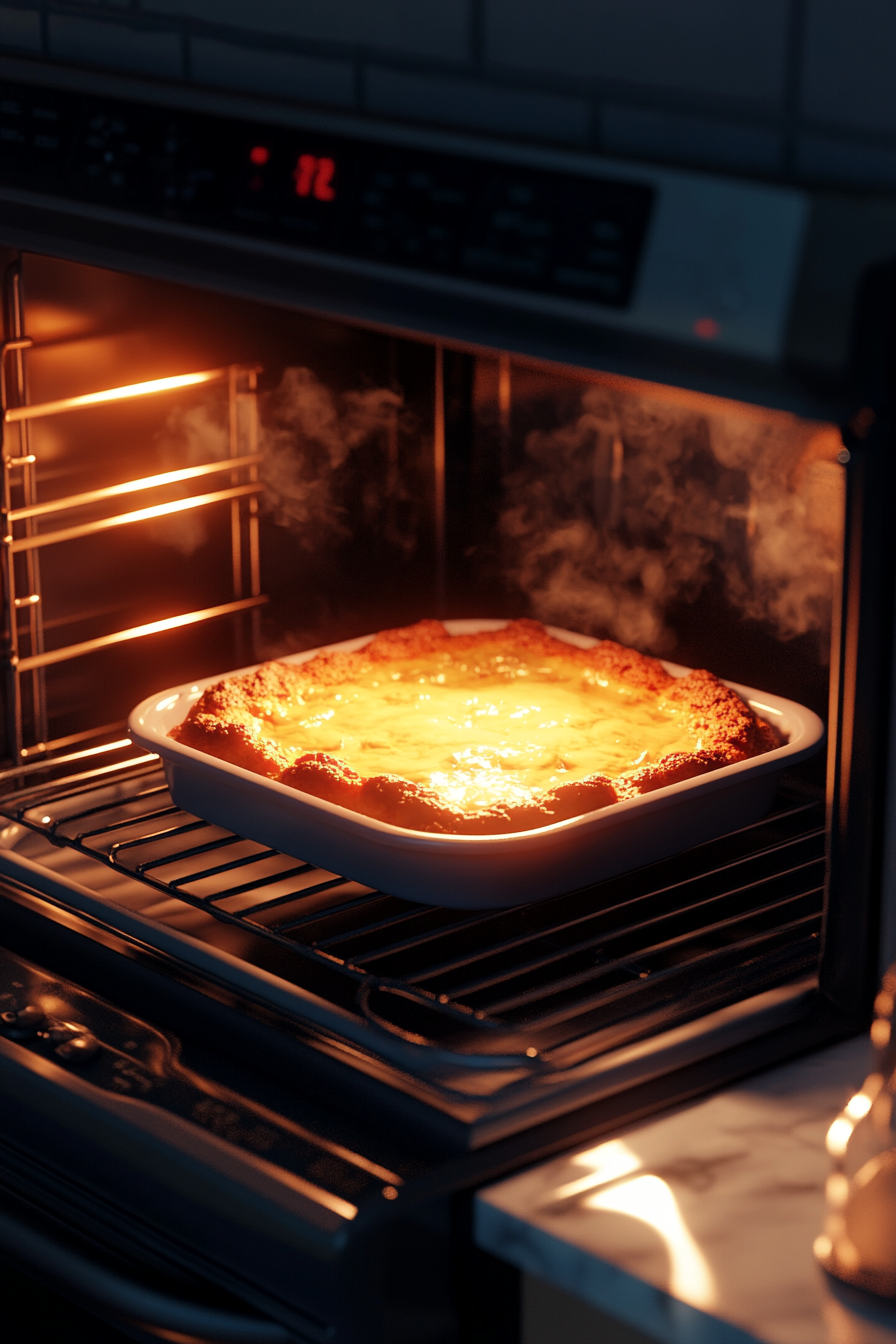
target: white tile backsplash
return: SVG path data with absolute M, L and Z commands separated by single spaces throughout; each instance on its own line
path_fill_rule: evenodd
M 825 179 L 851 185 L 868 184 L 896 187 L 896 145 L 869 144 L 853 140 L 843 140 L 821 134 L 804 133 L 797 140 L 797 166 L 804 175 L 816 179 Z M 896 252 L 896 234 L 892 244 Z
M 896 0 L 599 0 L 236 0 L 20 0 L 0 5 L 0 51 L 44 53 L 56 61 L 237 90 L 311 106 L 350 108 L 358 113 L 445 126 L 662 162 L 716 168 L 771 179 L 896 188 Z
M 488 0 L 486 40 L 488 59 L 498 65 L 604 82 L 687 92 L 777 107 L 783 97 L 788 6 L 780 0 L 709 0 L 573 0 Z
M 782 134 L 778 128 L 693 114 L 607 102 L 602 110 L 602 137 L 605 148 L 612 151 L 664 160 L 673 159 L 709 166 L 724 166 L 773 172 L 780 168 L 782 160 Z
M 138 74 L 177 78 L 183 74 L 182 43 L 178 33 L 133 27 L 117 20 L 113 22 L 74 15 L 51 14 L 48 20 L 49 54 L 56 58 L 84 64 L 116 69 Z
M 531 90 L 498 87 L 480 82 L 423 75 L 374 67 L 368 71 L 366 107 L 381 114 L 494 132 L 538 141 L 549 141 L 584 146 L 588 143 L 590 111 L 587 100 Z
M 212 38 L 194 36 L 190 42 L 190 65 L 193 78 L 200 83 L 328 106 L 350 106 L 354 101 L 355 76 L 353 64 L 261 48 L 250 48 Z
M 40 16 L 37 12 L 7 7 L 0 7 L 0 46 L 13 51 L 40 51 L 41 45 Z
M 807 0 L 802 90 L 802 111 L 807 118 L 820 123 L 896 134 L 896 3 L 891 0 Z
M 339 43 L 401 53 L 407 56 L 462 61 L 469 57 L 469 23 L 468 0 L 254 0 L 248 5 L 245 0 L 143 0 L 142 10 L 152 14 L 173 15 L 251 31 L 313 41 Z

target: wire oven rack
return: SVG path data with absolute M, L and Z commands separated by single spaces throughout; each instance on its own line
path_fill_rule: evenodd
M 763 820 L 665 861 L 575 892 L 510 909 L 474 913 L 413 903 L 317 868 L 185 813 L 173 802 L 157 758 L 147 757 L 27 788 L 0 800 L 0 813 L 60 847 L 81 852 L 162 898 L 143 912 L 169 922 L 190 907 L 206 916 L 189 931 L 204 938 L 223 925 L 246 935 L 241 955 L 263 965 L 265 948 L 275 955 L 276 972 L 412 1041 L 477 1053 L 523 1049 L 558 1067 L 804 974 L 817 965 L 824 875 L 823 804 L 798 781 L 783 784 L 772 812 Z
M 257 366 L 232 365 L 99 390 L 36 404 L 30 404 L 25 356 L 36 344 L 24 331 L 25 309 L 20 268 L 13 266 L 8 275 L 6 301 L 13 337 L 0 345 L 0 510 L 0 565 L 7 608 L 0 663 L 5 692 L 7 752 L 17 764 L 124 727 L 124 723 L 93 727 L 50 740 L 45 669 L 115 646 L 223 617 L 250 613 L 256 641 L 258 609 L 268 600 L 261 592 L 258 517 L 260 451 L 256 402 Z M 203 509 L 228 501 L 230 510 L 231 594 L 217 604 L 48 649 L 45 645 L 44 600 L 40 575 L 40 552 L 46 548 L 104 534 L 118 535 L 121 528 L 187 510 Z M 227 396 L 228 456 L 60 497 L 38 500 L 37 457 L 31 441 L 31 427 L 42 419 L 210 384 L 224 384 Z M 199 493 L 167 498 L 187 485 L 199 487 Z M 111 505 L 117 511 L 94 516 Z M 130 502 L 145 506 L 120 510 Z

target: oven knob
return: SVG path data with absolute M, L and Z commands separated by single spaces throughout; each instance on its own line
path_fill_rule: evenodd
M 54 1054 L 65 1063 L 74 1064 L 80 1064 L 85 1063 L 94 1057 L 100 1048 L 99 1043 L 91 1033 L 85 1032 L 76 1035 L 56 1046 Z
M 44 1013 L 37 1005 L 28 1005 L 21 1009 L 3 1012 L 0 1019 L 4 1033 L 14 1039 L 24 1039 L 34 1035 L 44 1021 Z

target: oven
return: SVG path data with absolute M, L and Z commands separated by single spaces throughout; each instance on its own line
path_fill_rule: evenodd
M 4 764 L 0 778 L 0 1064 L 6 1101 L 0 1119 L 0 1236 L 8 1261 L 139 1339 L 416 1344 L 517 1339 L 515 1276 L 471 1245 L 470 1198 L 478 1185 L 630 1120 L 862 1027 L 896 933 L 892 885 L 893 391 L 893 257 L 876 202 L 295 111 L 275 121 L 245 102 L 45 67 L 8 59 L 2 95 Z M 441 618 L 533 616 L 795 699 L 826 719 L 826 750 L 786 773 L 765 817 L 596 885 L 502 910 L 449 909 L 376 891 L 178 808 L 159 760 L 127 738 L 127 711 L 143 697 L 179 683 L 432 615 Z

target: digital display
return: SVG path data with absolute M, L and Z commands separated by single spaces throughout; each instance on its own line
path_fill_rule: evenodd
M 0 105 L 1 177 L 8 184 L 246 236 L 268 238 L 327 253 L 346 255 L 507 289 L 543 292 L 587 303 L 623 308 L 630 302 L 653 202 L 653 188 L 639 183 L 558 172 L 290 128 L 246 124 L 228 119 L 69 93 L 6 85 Z
M 295 184 L 296 195 L 300 197 L 313 196 L 315 200 L 332 201 L 336 199 L 336 191 L 332 184 L 336 169 L 336 165 L 333 159 L 327 156 L 319 157 L 308 154 L 299 154 L 292 174 Z
M 292 170 L 295 194 L 303 198 L 312 197 L 317 200 L 332 201 L 336 199 L 336 190 L 334 182 L 336 174 L 336 163 L 331 157 L 300 153 Z M 271 161 L 271 151 L 266 145 L 253 145 L 248 156 L 250 164 L 257 168 L 265 167 Z M 264 175 L 253 173 L 248 183 L 251 191 L 264 191 L 266 183 Z

